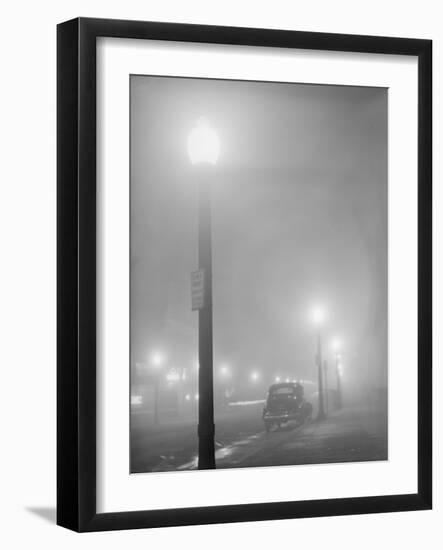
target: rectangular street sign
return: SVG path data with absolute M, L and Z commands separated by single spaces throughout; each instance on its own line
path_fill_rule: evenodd
M 204 308 L 204 270 L 198 270 L 191 273 L 191 290 L 192 306 L 192 310 L 198 310 Z

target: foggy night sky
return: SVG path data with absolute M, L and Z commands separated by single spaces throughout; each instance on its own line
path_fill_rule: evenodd
M 343 342 L 343 366 L 355 380 L 371 378 L 375 384 L 386 385 L 387 361 L 387 89 L 131 76 L 131 364 L 146 361 L 151 350 L 163 350 L 168 366 L 192 368 L 197 358 L 197 312 L 191 312 L 190 272 L 197 269 L 197 180 L 203 177 L 213 182 L 213 208 L 214 367 L 226 362 L 238 374 L 256 369 L 270 378 L 276 375 L 314 379 L 315 330 L 309 319 L 310 306 L 322 303 L 329 313 L 324 333 L 325 358 L 332 359 L 328 342 L 337 334 Z M 220 138 L 221 150 L 217 166 L 191 166 L 187 152 L 187 137 L 199 116 L 205 116 Z

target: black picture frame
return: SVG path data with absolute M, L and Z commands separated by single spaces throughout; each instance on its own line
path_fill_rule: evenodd
M 430 40 L 334 34 L 117 20 L 79 18 L 59 24 L 57 31 L 57 108 L 58 112 L 57 133 L 57 232 L 57 286 L 57 524 L 78 532 L 295 518 L 431 509 L 432 503 L 432 206 L 432 44 Z M 96 208 L 96 41 L 97 37 L 107 37 L 288 48 L 417 56 L 418 60 L 418 397 L 418 490 L 416 494 L 267 503 L 110 513 L 96 513 Z

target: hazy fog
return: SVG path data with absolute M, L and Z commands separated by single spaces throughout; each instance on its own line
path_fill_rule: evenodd
M 332 359 L 328 342 L 337 334 L 343 342 L 343 375 L 349 386 L 359 387 L 371 380 L 375 385 L 385 386 L 387 373 L 387 89 L 132 76 L 131 81 L 131 364 L 145 362 L 153 349 L 162 350 L 168 366 L 192 369 L 197 359 L 197 313 L 191 311 L 190 272 L 197 269 L 197 178 L 205 177 L 213 187 L 214 368 L 228 364 L 239 385 L 247 383 L 248 373 L 254 368 L 269 383 L 275 375 L 315 379 L 314 352 L 315 332 L 308 315 L 312 304 L 322 304 L 328 312 L 323 341 L 326 358 Z M 214 168 L 190 166 L 185 141 L 196 120 L 203 114 L 220 137 L 221 155 Z

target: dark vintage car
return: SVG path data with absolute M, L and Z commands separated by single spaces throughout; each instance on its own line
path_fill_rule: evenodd
M 278 428 L 291 422 L 300 425 L 311 419 L 313 410 L 312 404 L 305 400 L 303 388 L 298 382 L 293 383 L 280 383 L 271 385 L 268 391 L 266 403 L 263 412 L 263 418 L 267 432 L 274 428 Z

